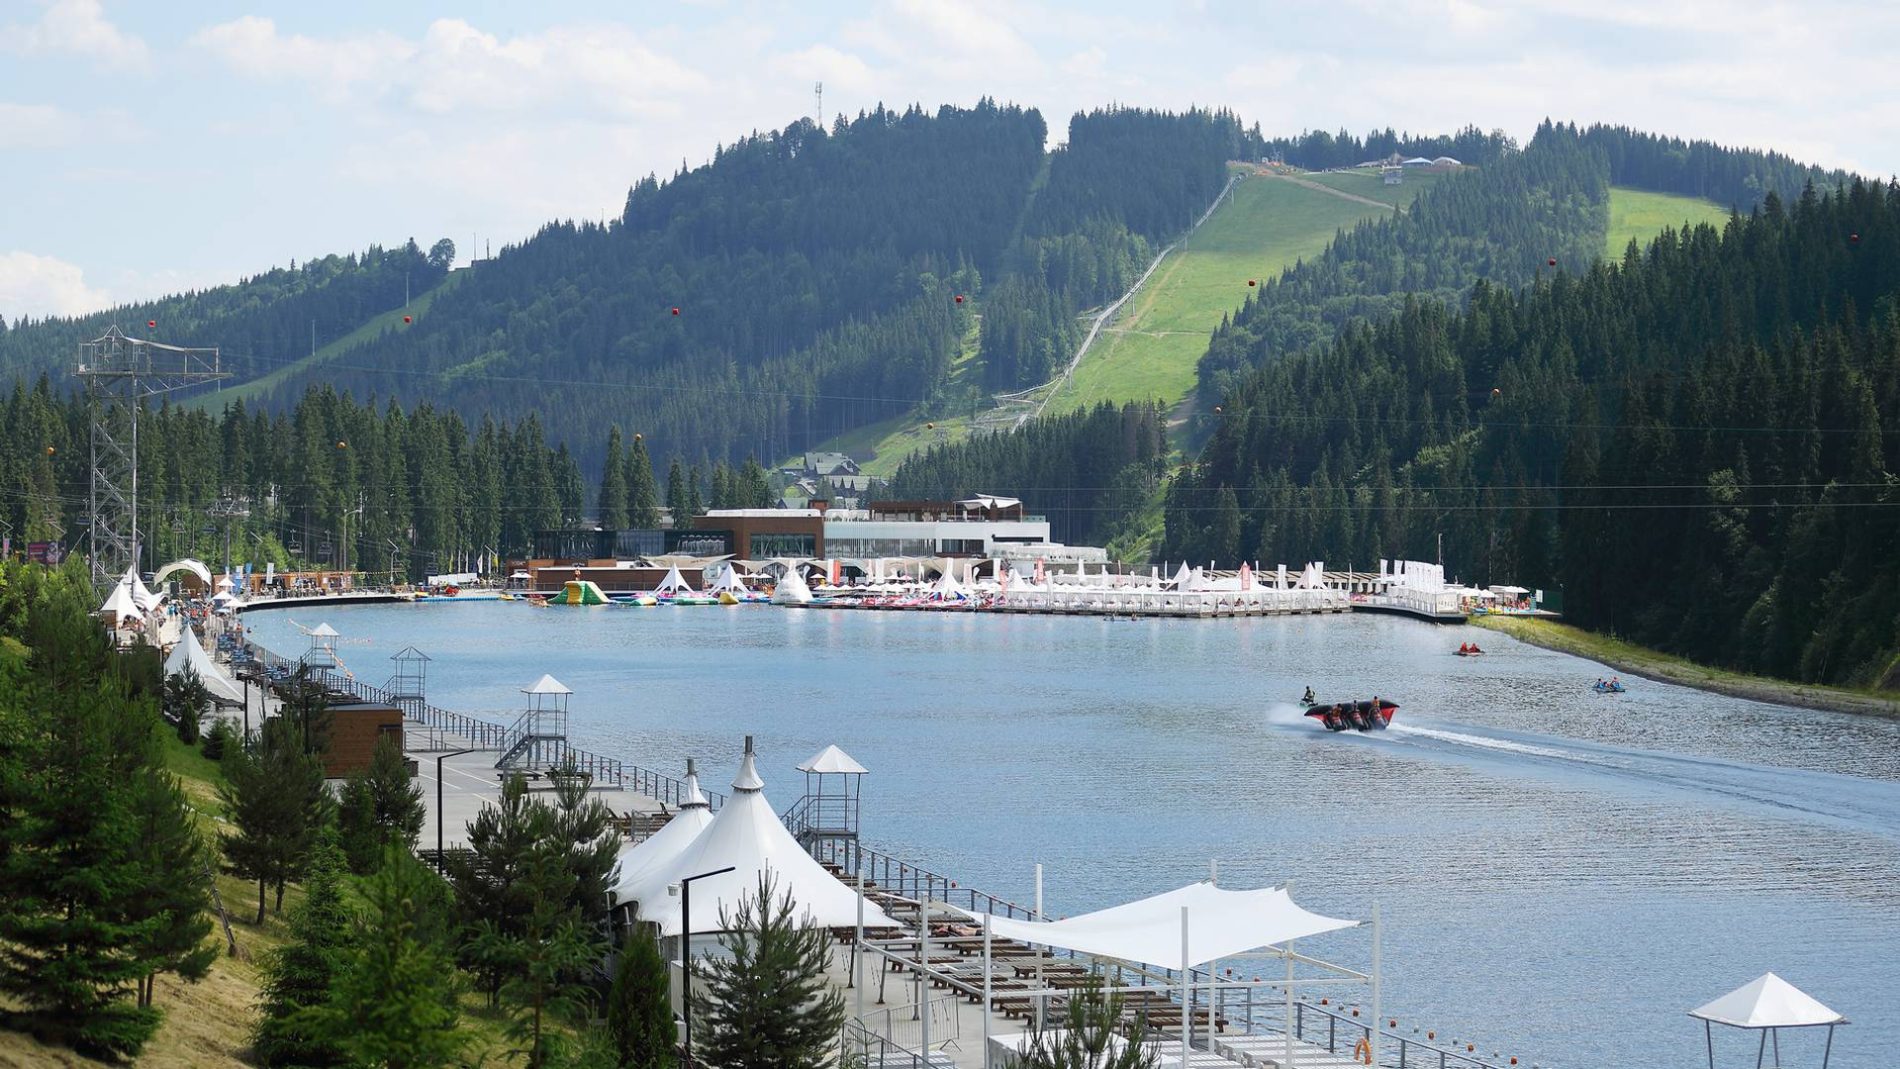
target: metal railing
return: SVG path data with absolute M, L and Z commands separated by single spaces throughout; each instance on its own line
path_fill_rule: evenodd
M 855 839 L 814 839 L 807 845 L 811 855 L 822 864 L 834 865 L 847 876 L 862 873 L 865 880 L 883 890 L 906 898 L 943 903 L 977 912 L 988 912 L 1011 918 L 1035 919 L 1032 909 L 976 889 L 960 886 L 957 881 L 868 847 Z
M 939 1052 L 926 1054 L 911 1050 L 863 1026 L 856 1021 L 846 1021 L 840 1040 L 844 1064 L 854 1064 L 867 1069 L 956 1069 L 956 1063 L 949 1055 Z

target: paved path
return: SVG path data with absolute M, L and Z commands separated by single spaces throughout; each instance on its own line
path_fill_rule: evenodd
M 1390 204 L 1348 192 L 1320 183 L 1290 175 L 1278 176 L 1283 180 L 1302 187 L 1351 201 L 1390 211 L 1395 207 Z

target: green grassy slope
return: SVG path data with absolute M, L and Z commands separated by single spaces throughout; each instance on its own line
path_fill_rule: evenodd
M 1404 173 L 1402 184 L 1395 186 L 1385 185 L 1381 174 L 1377 171 L 1356 169 L 1351 171 L 1316 173 L 1300 176 L 1307 180 L 1358 196 L 1394 205 L 1408 204 L 1419 192 L 1443 179 L 1446 173 L 1438 172 L 1408 171 Z
M 457 284 L 463 276 L 462 271 L 453 271 L 437 287 L 412 299 L 408 308 L 398 308 L 373 317 L 334 341 L 319 348 L 315 352 L 283 365 L 265 375 L 237 385 L 191 397 L 181 403 L 200 409 L 216 412 L 228 404 L 241 400 L 249 404 L 264 396 L 298 371 L 328 362 L 388 330 L 402 329 L 403 314 L 418 319 L 427 312 L 436 296 Z
M 1195 386 L 1195 366 L 1219 320 L 1245 300 L 1248 279 L 1265 281 L 1300 259 L 1319 255 L 1340 229 L 1381 213 L 1380 208 L 1275 177 L 1258 177 L 1241 182 L 1228 201 L 1167 260 L 1099 340 L 1047 410 L 1059 413 L 1099 403 L 1159 399 L 1171 405 L 1185 398 Z M 1303 176 L 1303 179 L 1369 197 L 1374 189 L 1408 202 L 1425 185 L 1424 181 L 1392 188 L 1349 174 Z
M 1729 210 L 1714 202 L 1694 197 L 1645 191 L 1613 186 L 1610 192 L 1610 221 L 1606 239 L 1606 256 L 1612 260 L 1620 260 L 1632 239 L 1644 245 L 1666 228 L 1678 229 L 1706 222 L 1719 228 L 1724 225 L 1729 215 Z

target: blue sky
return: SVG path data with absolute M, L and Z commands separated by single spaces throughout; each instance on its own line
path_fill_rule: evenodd
M 466 256 L 472 234 L 499 249 L 550 219 L 612 216 L 637 177 L 706 161 L 716 144 L 811 113 L 813 81 L 823 80 L 828 115 L 886 103 L 967 104 L 984 95 L 1040 107 L 1058 138 L 1073 110 L 1114 102 L 1151 107 L 1226 106 L 1270 133 L 1377 126 L 1438 132 L 1471 123 L 1525 137 L 1540 118 L 1619 122 L 1677 135 L 1759 146 L 1885 178 L 1900 167 L 1900 5 L 1623 0 L 1334 0 L 1330 3 L 912 0 L 870 5 L 785 5 L 716 0 L 687 3 L 156 3 L 125 0 L 0 0 L 0 317 L 69 313 L 224 281 L 316 254 L 449 236 Z

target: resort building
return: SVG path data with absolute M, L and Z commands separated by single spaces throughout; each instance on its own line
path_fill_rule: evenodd
M 860 510 L 828 510 L 824 519 L 824 538 L 828 555 L 840 558 L 998 556 L 1030 546 L 1049 544 L 1051 527 L 1045 517 L 1026 515 L 1019 499 L 981 495 L 961 501 L 877 501 Z

